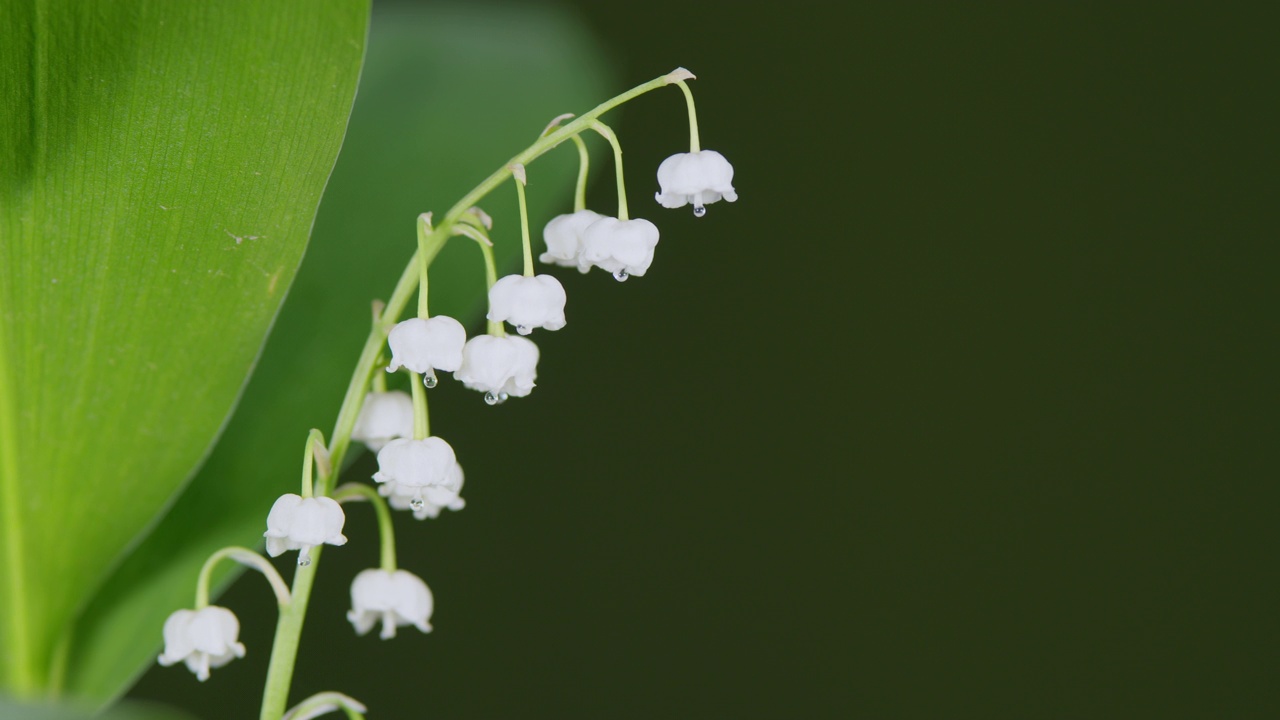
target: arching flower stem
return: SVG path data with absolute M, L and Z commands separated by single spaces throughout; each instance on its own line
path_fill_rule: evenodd
M 625 182 L 623 166 L 622 151 L 620 144 L 614 132 L 606 125 L 598 121 L 593 121 L 591 128 L 608 140 L 613 149 L 615 162 L 618 198 L 618 220 L 628 220 L 629 218 L 625 188 Z
M 221 549 L 212 554 L 203 565 L 198 576 L 195 603 L 195 609 L 199 610 L 209 605 L 209 586 L 213 568 L 222 560 L 229 559 L 262 573 L 271 586 L 279 607 L 283 610 L 289 606 L 292 600 L 289 588 L 271 563 L 257 553 L 247 548 L 235 546 L 229 546 Z
M 379 527 L 380 539 L 380 565 L 382 570 L 393 573 L 397 568 L 395 541 L 391 512 L 384 498 L 371 486 L 361 483 L 348 483 L 337 488 L 334 492 L 333 499 L 340 503 L 344 503 L 363 500 L 370 502 L 374 507 Z
M 691 90 L 683 80 L 676 80 L 675 83 L 682 91 L 685 97 L 688 111 L 690 134 L 690 153 L 696 153 L 701 151 L 700 142 L 695 104 Z
M 417 237 L 419 250 L 418 257 L 419 275 L 418 292 L 418 317 L 425 319 L 430 317 L 428 309 L 429 300 L 428 283 L 428 272 L 431 261 L 424 259 L 428 256 L 423 250 L 432 232 L 431 221 L 431 212 L 420 214 L 417 224 Z
M 523 253 L 523 271 L 525 277 L 534 277 L 534 270 L 525 186 L 526 180 L 522 167 L 515 179 L 521 224 L 521 230 Z M 489 283 L 489 288 L 492 289 L 493 283 Z
M 579 212 L 586 208 L 585 196 L 590 160 L 588 151 L 584 142 L 578 134 L 571 137 L 576 146 L 579 156 L 579 171 L 575 190 L 574 211 Z
M 487 245 L 483 243 L 478 243 L 485 265 L 486 287 L 486 295 L 497 281 L 496 264 L 493 250 L 491 245 Z M 502 322 L 487 321 L 487 330 L 488 334 L 500 337 L 505 337 L 506 333 Z
M 678 69 L 633 88 L 602 103 L 587 113 L 541 137 L 502 166 L 454 204 L 430 233 L 420 240 L 417 250 L 407 263 L 381 316 L 366 339 L 342 402 L 331 437 L 328 454 L 331 467 L 340 469 L 351 441 L 351 435 L 389 332 L 397 322 L 419 284 L 423 267 L 428 267 L 453 232 L 456 222 L 512 174 L 510 167 L 514 164 L 527 165 L 559 144 L 580 134 L 606 112 L 648 92 L 692 77 L 686 70 Z M 280 720 L 285 712 L 302 627 L 321 554 L 317 546 L 311 550 L 312 564 L 297 568 L 293 579 L 291 604 L 281 612 L 275 635 L 259 720 Z M 479 242 L 485 256 L 487 287 L 492 287 L 496 280 L 496 269 L 491 248 Z M 335 473 L 323 473 L 315 489 L 319 495 L 328 495 Z M 490 322 L 490 333 L 505 337 L 505 329 Z
M 309 433 L 304 453 L 301 489 L 301 497 L 309 498 L 314 496 L 313 467 L 317 462 L 321 465 L 321 477 L 327 477 L 331 471 L 329 453 L 325 445 L 323 433 L 319 430 L 313 428 Z

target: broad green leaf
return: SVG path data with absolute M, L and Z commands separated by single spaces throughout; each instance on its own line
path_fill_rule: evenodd
M 368 3 L 336 0 L 182 2 L 135 0 L 104 2 L 14 0 L 0 4 L 0 332 L 0 682 L 6 692 L 25 696 L 58 681 L 59 646 L 78 611 L 191 475 L 234 405 L 301 259 L 316 208 L 343 136 L 359 70 L 368 15 Z
M 101 714 L 95 714 L 85 709 L 60 705 L 19 705 L 0 701 L 0 720 L 195 720 L 195 717 L 182 710 L 168 706 L 152 703 L 122 703 Z
M 616 91 L 588 33 L 565 12 L 544 7 L 504 4 L 500 10 L 439 5 L 375 10 L 361 87 L 342 154 L 328 188 L 308 254 L 244 398 L 212 456 L 166 518 L 110 580 L 77 627 L 68 675 L 70 692 L 105 702 L 126 688 L 143 668 L 153 665 L 165 616 L 190 602 L 199 565 L 213 550 L 229 544 L 258 545 L 272 501 L 283 492 L 297 492 L 301 452 L 309 427 L 320 427 L 328 434 L 369 326 L 371 300 L 386 297 L 414 249 L 416 215 L 429 209 L 441 212 L 536 137 L 550 119 L 563 112 L 587 110 Z M 445 249 L 432 272 L 433 311 L 477 319 L 483 296 L 482 260 L 474 245 L 459 238 Z M 529 193 L 535 229 L 556 213 L 569 211 L 578 158 L 569 144 L 529 167 Z M 494 236 L 501 260 L 514 261 L 519 253 L 519 226 L 514 188 L 504 185 L 483 206 L 495 219 Z M 372 551 L 376 538 L 352 538 L 351 552 Z M 175 673 L 174 682 L 196 684 L 181 668 L 156 670 Z M 593 146 L 605 169 L 606 145 Z M 269 653 L 269 647 L 254 646 L 250 653 Z M 264 584 L 261 602 L 271 602 Z

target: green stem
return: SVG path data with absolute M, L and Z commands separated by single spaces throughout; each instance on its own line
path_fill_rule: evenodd
M 483 243 L 477 243 L 482 254 L 485 265 L 486 281 L 486 300 L 488 290 L 491 290 L 497 280 L 496 271 L 496 264 L 492 247 Z M 499 337 L 505 337 L 506 333 L 502 323 L 489 320 L 487 323 L 487 333 Z
M 422 376 L 415 373 L 409 372 L 413 403 L 414 415 L 414 439 L 421 440 L 430 437 L 428 408 L 425 387 Z
M 598 121 L 594 121 L 591 128 L 609 141 L 613 149 L 615 161 L 618 198 L 618 220 L 628 220 L 629 218 L 625 188 L 625 184 L 621 146 L 614 132 L 606 125 Z
M 428 289 L 428 272 L 430 261 L 425 259 L 428 254 L 423 251 L 431 234 L 430 217 L 429 212 L 419 216 L 417 225 L 418 255 L 419 259 L 418 318 L 429 318 L 428 305 L 429 296 Z
M 319 454 L 325 453 L 325 448 L 323 434 L 317 429 L 312 429 L 308 436 L 305 448 L 301 487 L 302 491 L 301 496 L 306 499 L 314 496 L 313 467 L 317 456 L 324 457 Z M 322 471 L 322 475 L 328 474 L 327 469 Z
M 321 556 L 321 547 L 317 546 L 311 549 L 312 564 L 298 567 L 294 576 L 292 588 L 292 602 L 280 611 L 267 675 L 260 720 L 280 720 L 286 708 L 299 643 L 317 567 Z
M 690 132 L 690 152 L 695 153 L 700 152 L 700 142 L 696 112 L 694 100 L 691 91 L 687 85 L 683 80 L 674 81 L 680 88 L 685 96 L 688 112 Z
M 441 227 L 449 226 L 465 211 L 476 204 L 511 175 L 510 165 L 515 164 L 527 165 L 555 146 L 589 128 L 592 122 L 608 111 L 645 93 L 679 81 L 671 76 L 678 70 L 673 73 L 659 77 L 635 87 L 602 103 L 587 113 L 578 117 L 543 137 L 515 156 L 487 178 L 454 205 L 446 214 Z
M 395 541 L 391 512 L 385 500 L 371 486 L 361 483 L 348 483 L 336 489 L 333 496 L 337 502 L 342 503 L 359 500 L 365 500 L 373 504 L 379 526 L 381 546 L 380 557 L 381 570 L 393 573 L 397 568 Z
M 575 191 L 574 212 L 580 212 L 586 208 L 585 198 L 590 158 L 585 143 L 579 135 L 574 135 L 572 139 L 577 148 L 579 156 L 579 171 Z
M 271 586 L 280 607 L 284 608 L 290 605 L 291 599 L 289 588 L 274 567 L 257 553 L 245 547 L 230 546 L 218 550 L 207 559 L 199 573 L 196 592 L 195 609 L 201 609 L 209 605 L 209 587 L 213 568 L 221 561 L 228 558 L 262 573 Z
M 372 391 L 384 394 L 387 390 L 386 377 L 386 372 L 371 372 L 372 378 Z M 376 330 L 381 320 L 385 308 L 385 304 L 378 300 L 374 300 L 372 308 L 372 318 L 373 326 Z M 382 364 L 380 351 L 379 359 L 375 361 L 376 365 Z
M 523 249 L 524 277 L 534 277 L 534 270 L 529 225 L 525 184 L 518 179 L 515 182 L 517 191 L 520 216 Z
M 381 318 L 370 331 L 345 394 L 331 437 L 330 453 L 332 465 L 340 468 L 350 444 L 350 436 L 366 395 L 371 376 L 391 328 L 395 325 L 415 290 L 419 279 L 418 262 L 425 255 L 429 260 L 437 254 L 446 237 L 437 231 L 432 233 L 425 254 L 421 249 L 410 259 L 382 313 Z M 328 486 L 322 486 L 320 495 L 327 494 Z

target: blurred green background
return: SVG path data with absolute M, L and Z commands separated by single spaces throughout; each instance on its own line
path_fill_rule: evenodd
M 649 202 L 659 161 L 687 146 L 683 102 L 675 90 L 640 99 L 612 120 L 624 144 L 633 213 L 656 221 L 663 236 L 650 274 L 620 285 L 603 273 L 556 272 L 569 291 L 568 328 L 540 336 L 539 389 L 496 409 L 449 382 L 432 392 L 433 428 L 453 444 L 467 469 L 467 509 L 424 524 L 397 517 L 401 564 L 424 577 L 437 595 L 433 634 L 355 638 L 345 618 L 350 578 L 377 561 L 371 512 L 348 511 L 348 547 L 326 553 L 305 634 L 294 696 L 335 688 L 365 701 L 379 718 L 1100 717 L 1275 717 L 1280 711 L 1276 568 L 1276 308 L 1278 165 L 1276 10 L 1182 4 L 729 3 L 579 3 L 468 4 L 465 10 L 376 2 L 368 60 L 347 143 L 321 209 L 312 248 L 280 320 L 346 281 L 391 288 L 419 210 L 443 209 L 563 111 L 575 111 L 681 64 L 694 71 L 704 144 L 734 162 L 739 202 L 713 205 L 702 219 Z M 201 685 L 182 669 L 152 669 L 131 695 L 177 703 L 208 719 L 255 717 L 276 614 L 258 577 L 238 581 L 220 602 L 239 613 L 249 654 Z M 539 219 L 563 210 L 574 158 L 565 148 L 530 168 Z M 269 347 L 264 364 L 289 351 L 356 356 L 366 308 L 338 307 L 327 343 Z M 614 212 L 610 166 L 598 141 L 590 206 Z M 473 248 L 449 250 L 458 288 L 474 283 L 473 321 L 481 298 Z M 496 241 L 514 249 L 514 200 L 498 191 Z M 276 400 L 324 395 L 335 409 L 343 388 L 280 384 Z M 578 83 L 554 99 L 517 93 L 563 75 Z M 432 134 L 446 119 L 480 131 L 468 144 Z M 255 439 L 292 459 L 302 433 Z M 500 37 L 510 53 L 473 53 L 471 37 Z M 474 84 L 464 103 L 442 92 L 453 73 Z M 458 66 L 423 66 L 418 46 L 432 45 Z M 593 67 L 562 67 L 577 52 L 605 58 Z M 486 134 L 502 140 L 489 150 L 463 152 Z M 529 56 L 550 39 L 568 55 Z M 373 472 L 368 454 L 350 470 L 354 478 Z M 328 428 L 331 414 L 297 421 Z M 383 237 L 390 216 L 404 237 Z

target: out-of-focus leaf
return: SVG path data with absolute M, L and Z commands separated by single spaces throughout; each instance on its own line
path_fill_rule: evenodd
M 122 703 L 101 714 L 95 714 L 87 710 L 59 705 L 21 705 L 0 701 L 0 720 L 196 720 L 195 716 L 174 707 L 153 703 L 140 703 L 136 702 Z
M 58 648 L 79 609 L 171 499 L 206 453 L 242 388 L 301 259 L 317 205 L 342 139 L 357 81 L 367 23 L 368 3 L 337 0 L 186 2 L 135 0 L 99 2 L 0 2 L 0 325 L 0 682 L 8 692 L 25 696 L 58 681 Z
M 106 701 L 155 659 L 166 614 L 190 603 L 195 576 L 205 556 L 223 545 L 259 543 L 271 503 L 280 493 L 297 491 L 301 447 L 311 426 L 329 431 L 369 326 L 371 299 L 387 296 L 415 247 L 415 217 L 426 210 L 441 212 L 538 135 L 548 120 L 563 112 L 588 110 L 613 90 L 591 37 L 572 17 L 557 9 L 513 4 L 496 6 L 429 5 L 375 12 L 363 78 L 343 152 L 326 193 L 308 255 L 240 407 L 208 462 L 162 523 L 118 571 L 81 620 L 70 657 L 69 689 L 80 696 Z M 475 318 L 484 295 L 480 256 L 473 243 L 458 238 L 444 250 L 432 272 L 433 311 Z M 578 159 L 570 144 L 529 166 L 529 193 L 535 230 L 555 213 L 567 212 Z M 514 188 L 505 185 L 483 205 L 495 219 L 494 237 L 501 262 L 519 256 L 519 225 Z M 374 538 L 352 538 L 352 546 L 376 543 Z M 194 682 L 179 668 L 174 682 Z M 252 647 L 250 653 L 268 653 L 268 647 Z M 600 142 L 597 157 L 608 157 Z

